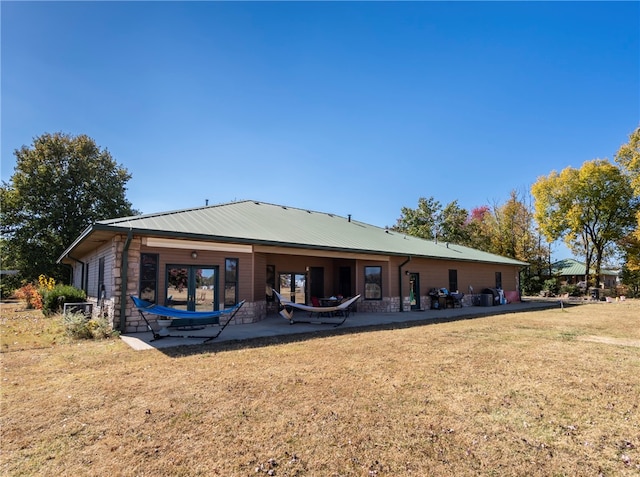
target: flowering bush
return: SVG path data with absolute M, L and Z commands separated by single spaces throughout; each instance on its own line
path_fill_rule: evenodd
M 15 292 L 15 296 L 19 299 L 24 301 L 27 309 L 42 309 L 43 305 L 42 296 L 37 288 L 32 284 L 27 284 L 22 287 Z
M 38 279 L 41 290 L 42 289 L 46 291 L 52 291 L 55 286 L 55 279 L 52 277 L 47 277 L 46 275 L 42 274 L 41 274 Z

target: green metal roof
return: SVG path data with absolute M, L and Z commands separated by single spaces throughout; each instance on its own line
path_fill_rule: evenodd
M 90 227 L 67 249 L 61 258 L 73 253 L 74 249 L 98 232 L 124 233 L 130 230 L 135 234 L 224 242 L 268 245 L 349 252 L 419 257 L 517 265 L 528 265 L 524 262 L 457 245 L 424 240 L 332 214 L 248 200 L 203 207 L 120 218 L 101 221 Z
M 571 258 L 558 261 L 552 264 L 552 270 L 554 274 L 565 276 L 584 276 L 586 268 L 584 263 Z M 601 274 L 606 275 L 616 275 L 619 273 L 614 270 L 601 269 Z M 595 274 L 595 270 L 591 269 L 589 274 Z

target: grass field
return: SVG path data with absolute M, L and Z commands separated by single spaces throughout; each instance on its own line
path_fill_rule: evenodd
M 296 339 L 268 339 L 246 343 L 218 343 L 160 351 L 133 351 L 118 339 L 78 342 L 67 339 L 57 321 L 26 311 L 15 312 L 16 305 L 3 305 L 0 327 L 2 371 L 0 425 L 2 475 L 117 476 L 430 476 L 640 476 L 640 302 L 629 300 L 618 303 L 595 303 L 559 309 L 496 316 L 440 324 Z

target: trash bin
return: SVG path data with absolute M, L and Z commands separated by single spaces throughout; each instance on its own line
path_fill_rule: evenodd
M 493 306 L 494 298 L 493 294 L 481 294 L 480 299 L 480 306 Z
M 592 300 L 599 300 L 599 289 L 597 288 L 591 288 L 590 291 L 590 295 Z
M 430 309 L 439 309 L 440 307 L 439 298 L 439 294 L 437 290 L 432 288 L 428 294 L 430 298 Z
M 482 305 L 482 302 L 483 298 L 481 298 L 481 306 L 488 306 L 499 305 L 499 293 L 498 289 L 494 288 L 485 288 L 481 291 L 482 295 L 488 294 L 491 298 L 490 303 L 486 305 Z

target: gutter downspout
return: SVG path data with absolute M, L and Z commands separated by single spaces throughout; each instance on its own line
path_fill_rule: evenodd
M 121 270 L 122 270 L 121 291 L 120 316 L 119 329 L 121 332 L 125 331 L 126 325 L 126 308 L 127 300 L 128 278 L 128 250 L 133 237 L 132 229 L 129 229 L 123 251 Z
M 408 256 L 406 260 L 399 265 L 399 290 L 400 308 L 400 312 L 404 311 L 403 306 L 403 302 L 402 283 L 403 279 L 402 278 L 402 269 L 407 263 L 411 261 L 411 256 Z

